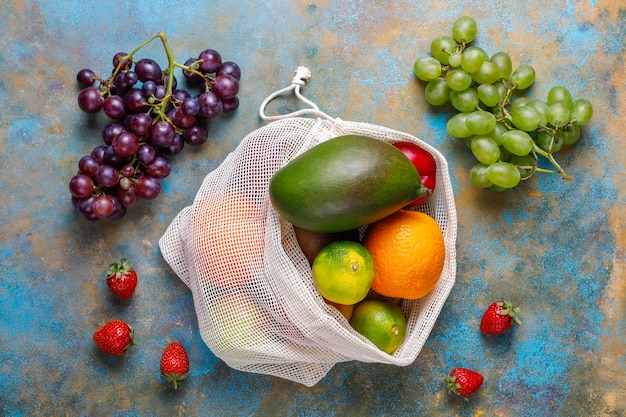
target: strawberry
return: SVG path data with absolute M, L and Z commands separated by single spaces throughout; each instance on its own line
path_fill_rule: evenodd
M 484 333 L 491 334 L 501 334 L 511 329 L 514 323 L 521 324 L 521 322 L 517 316 L 520 308 L 514 306 L 505 300 L 501 300 L 493 303 L 488 307 L 483 316 L 480 324 L 480 328 Z
M 118 263 L 114 263 L 110 264 L 107 270 L 107 284 L 113 293 L 125 300 L 129 299 L 133 294 L 137 284 L 137 273 L 132 269 L 131 264 L 124 258 Z
M 167 346 L 162 356 L 160 366 L 161 373 L 165 381 L 173 384 L 173 388 L 177 389 L 179 382 L 186 378 L 189 368 L 189 359 L 185 349 L 179 342 L 173 342 Z
M 133 340 L 133 330 L 126 322 L 119 320 L 113 320 L 97 328 L 93 336 L 93 339 L 96 345 L 104 352 L 111 355 L 120 355 L 124 353 L 129 346 L 134 346 L 135 344 Z
M 460 396 L 466 396 L 474 392 L 482 385 L 484 378 L 479 372 L 460 367 L 452 370 L 449 376 L 445 377 L 444 380 L 449 391 Z

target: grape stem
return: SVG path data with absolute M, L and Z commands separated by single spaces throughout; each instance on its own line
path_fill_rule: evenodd
M 537 144 L 533 142 L 533 151 L 536 153 L 541 155 L 550 161 L 550 163 L 559 171 L 543 170 L 537 168 L 536 171 L 554 173 L 560 173 L 565 180 L 569 180 L 573 181 L 575 179 L 565 172 L 565 171 L 558 163 L 550 152 L 547 152 L 540 148 Z

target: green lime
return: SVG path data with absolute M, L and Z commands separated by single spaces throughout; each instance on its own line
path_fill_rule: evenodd
M 313 261 L 312 270 L 313 280 L 321 295 L 326 299 L 335 303 L 351 305 L 363 300 L 370 290 L 374 277 L 374 263 L 370 252 L 360 243 L 352 241 L 338 241 L 325 246 L 317 255 Z
M 391 354 L 401 345 L 405 338 L 406 334 L 406 320 L 402 311 L 398 306 L 386 300 L 370 299 L 357 304 L 354 309 L 350 322 L 351 326 L 358 332 L 364 336 L 380 349 L 389 354 Z

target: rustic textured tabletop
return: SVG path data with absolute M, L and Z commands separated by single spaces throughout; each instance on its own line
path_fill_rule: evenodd
M 626 284 L 625 273 L 626 230 L 624 113 L 626 109 L 626 7 L 622 0 L 574 1 L 433 1 L 247 0 L 236 2 L 202 1 L 57 1 L 11 0 L 0 3 L 0 225 L 0 416 L 567 416 L 624 416 Z M 191 292 L 164 260 L 157 242 L 177 214 L 191 203 L 205 176 L 219 165 L 247 134 L 267 123 L 258 116 L 259 105 L 272 92 L 287 85 L 298 65 L 309 67 L 313 76 L 301 90 L 326 113 L 344 120 L 373 123 L 414 135 L 438 149 L 447 159 L 458 211 L 457 280 L 418 358 L 407 367 L 355 362 L 338 363 L 313 388 L 272 376 L 236 371 L 215 356 L 201 340 Z M 120 221 L 88 221 L 72 206 L 68 185 L 80 158 L 101 142 L 100 131 L 106 115 L 89 116 L 78 109 L 76 73 L 84 67 L 107 74 L 114 53 L 128 51 L 160 31 L 166 32 L 173 54 L 182 61 L 212 47 L 242 68 L 238 110 L 210 122 L 208 143 L 186 148 L 172 160 L 172 170 L 156 200 L 138 202 Z M 464 143 L 446 133 L 446 122 L 454 112 L 450 106 L 433 107 L 424 100 L 424 86 L 412 73 L 415 59 L 428 55 L 431 39 L 450 32 L 453 21 L 461 15 L 473 16 L 479 26 L 476 43 L 490 53 L 508 51 L 515 66 L 526 63 L 536 68 L 536 81 L 528 93 L 543 100 L 551 87 L 559 84 L 594 103 L 594 114 L 576 145 L 563 150 L 557 158 L 575 181 L 564 181 L 559 175 L 538 174 L 507 193 L 474 188 L 469 177 L 472 157 Z M 100 353 L 91 340 L 95 327 L 112 318 L 133 323 L 137 345 L 118 358 Z M 486 337 L 477 328 L 488 303 L 503 296 L 521 306 L 522 325 L 499 337 Z M 188 377 L 175 392 L 160 379 L 159 362 L 165 344 L 174 339 L 186 345 L 192 366 Z M 109 293 L 103 276 L 108 264 L 127 257 L 140 275 L 134 298 L 123 303 Z M 481 390 L 466 399 L 447 393 L 441 378 L 456 365 L 478 369 L 486 377 Z M 300 104 L 287 97 L 273 105 L 272 112 L 289 113 Z M 163 62 L 166 56 L 157 42 L 145 47 L 145 54 Z

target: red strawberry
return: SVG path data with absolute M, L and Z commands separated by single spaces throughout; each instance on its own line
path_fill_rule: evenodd
M 484 378 L 480 373 L 466 368 L 456 368 L 451 371 L 450 375 L 444 378 L 444 381 L 447 385 L 448 390 L 456 395 L 466 396 L 474 392 L 482 385 Z
M 519 325 L 521 322 L 517 316 L 519 308 L 504 300 L 493 303 L 488 307 L 481 320 L 480 328 L 484 333 L 491 334 L 500 334 L 509 330 L 512 328 L 514 322 Z
M 120 320 L 113 320 L 97 328 L 93 336 L 93 339 L 97 346 L 104 352 L 111 355 L 120 355 L 124 353 L 129 346 L 134 346 L 135 344 L 133 340 L 133 330 L 128 324 Z
M 167 346 L 162 356 L 160 365 L 161 373 L 166 382 L 173 383 L 173 388 L 177 389 L 179 382 L 186 378 L 189 368 L 189 359 L 185 349 L 179 342 L 173 342 Z
M 113 293 L 125 300 L 129 299 L 133 294 L 137 284 L 137 273 L 132 269 L 131 264 L 124 258 L 118 263 L 112 263 L 107 270 L 107 284 Z

